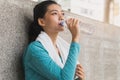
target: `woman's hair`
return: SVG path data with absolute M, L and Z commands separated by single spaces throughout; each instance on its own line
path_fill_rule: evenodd
M 45 15 L 47 11 L 48 6 L 50 6 L 52 4 L 58 4 L 56 2 L 51 0 L 46 0 L 48 1 L 44 1 L 38 4 L 34 7 L 34 9 L 33 13 L 34 19 L 29 28 L 29 43 L 35 40 L 42 30 L 43 31 L 44 31 L 42 27 L 38 24 L 38 19 L 40 18 L 44 18 Z

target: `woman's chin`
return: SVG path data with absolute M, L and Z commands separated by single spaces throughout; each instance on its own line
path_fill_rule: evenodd
M 66 29 L 64 27 L 60 29 L 60 31 L 64 31 Z

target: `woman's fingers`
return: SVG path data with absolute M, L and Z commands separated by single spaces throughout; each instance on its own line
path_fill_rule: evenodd
M 84 72 L 79 70 L 76 70 L 76 72 L 77 74 L 84 75 Z
M 71 18 L 66 21 L 66 22 L 69 28 L 70 27 L 74 27 L 78 26 L 79 22 L 79 20 L 75 18 Z
M 81 65 L 77 65 L 77 66 L 76 70 L 79 71 L 83 72 L 84 73 L 83 67 Z
M 76 76 L 77 76 L 82 79 L 86 78 L 85 77 L 85 74 L 83 68 L 79 63 L 76 68 Z
M 76 19 L 73 19 L 73 25 L 71 26 L 75 26 L 76 24 Z
M 82 80 L 84 80 L 85 76 L 84 78 L 84 75 L 81 75 L 77 73 L 76 72 L 76 76 L 77 76 Z

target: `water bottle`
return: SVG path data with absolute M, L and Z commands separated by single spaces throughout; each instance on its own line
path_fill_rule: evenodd
M 80 28 L 80 32 L 91 35 L 91 33 L 92 35 L 95 30 L 95 27 L 91 24 L 80 22 L 79 24 Z M 66 21 L 64 20 L 60 22 L 60 25 L 66 27 L 67 27 Z

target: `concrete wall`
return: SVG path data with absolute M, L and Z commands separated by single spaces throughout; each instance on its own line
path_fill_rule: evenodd
M 33 6 L 36 4 L 27 0 L 0 0 L 0 80 L 24 80 L 24 75 L 21 62 L 21 58 L 23 51 L 24 50 L 26 46 L 28 41 L 28 37 L 27 33 L 28 29 L 28 25 L 30 24 L 32 18 L 32 14 Z M 78 18 L 94 27 L 95 28 L 95 32 L 91 35 L 87 34 L 85 34 L 81 32 L 81 37 L 80 41 L 81 47 L 81 53 L 79 57 L 79 60 L 80 62 L 83 66 L 85 70 L 86 78 L 86 80 L 120 80 L 120 75 L 119 77 L 120 71 L 120 35 L 119 37 L 120 32 L 120 28 L 119 28 L 115 26 L 102 23 L 83 17 L 74 14 L 66 13 L 70 16 L 73 16 Z M 63 38 L 69 42 L 70 42 L 71 35 L 70 34 L 68 30 L 67 29 L 62 33 L 60 34 Z
M 24 80 L 24 76 L 21 62 L 21 58 L 23 51 L 25 48 L 27 44 L 28 40 L 27 34 L 28 26 L 32 18 L 31 14 L 32 14 L 33 3 L 27 0 L 0 0 L 0 80 Z
M 120 80 L 120 75 L 119 77 L 120 71 L 120 39 L 120 35 L 119 37 L 120 31 L 120 27 L 118 27 L 113 25 L 107 24 L 83 17 L 73 14 L 71 14 L 67 12 L 67 15 L 70 16 L 79 18 L 83 23 L 88 24 L 90 25 L 88 26 L 93 26 L 94 31 L 95 30 L 93 34 L 89 35 L 90 34 L 86 34 L 82 32 L 81 33 L 80 43 L 81 45 L 81 54 L 79 56 L 79 60 L 80 62 L 83 66 L 85 71 L 86 77 L 86 79 L 84 80 Z M 70 41 L 70 36 L 71 36 L 68 31 L 65 31 L 62 35 L 69 43 Z

